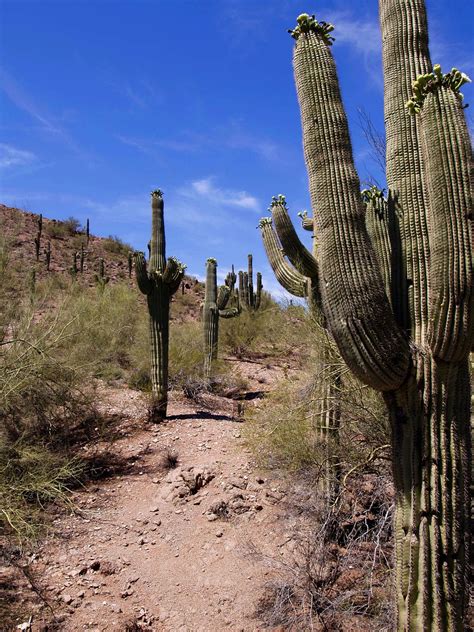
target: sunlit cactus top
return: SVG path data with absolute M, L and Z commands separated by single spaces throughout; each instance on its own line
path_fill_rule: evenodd
M 433 65 L 433 72 L 425 74 L 419 75 L 416 80 L 412 82 L 413 94 L 411 98 L 406 102 L 406 107 L 411 114 L 415 114 L 419 112 L 428 93 L 434 92 L 443 86 L 452 89 L 458 96 L 463 101 L 463 95 L 460 91 L 461 86 L 472 81 L 465 73 L 464 73 L 453 67 L 449 73 L 443 75 L 440 64 Z
M 334 25 L 324 22 L 318 22 L 315 17 L 315 15 L 311 15 L 304 13 L 297 16 L 297 26 L 293 29 L 287 30 L 296 41 L 302 34 L 311 33 L 315 33 L 321 36 L 324 41 L 330 46 L 335 40 L 334 36 L 329 35 L 334 29 Z
M 270 206 L 268 209 L 270 212 L 273 207 L 279 205 L 283 206 L 286 210 L 287 206 L 286 202 L 286 198 L 284 195 L 280 194 L 277 196 L 272 196 L 272 198 Z
M 205 261 L 208 263 L 216 264 L 217 266 L 217 261 L 216 259 L 211 257 L 212 258 L 209 258 Z
M 361 191 L 361 195 L 364 202 L 367 203 L 371 201 L 375 201 L 377 199 L 384 199 L 384 190 L 374 185 L 370 187 Z
M 151 191 L 151 196 L 153 197 L 157 197 L 162 198 L 163 196 L 163 191 L 159 189 L 158 189 Z
M 266 225 L 272 225 L 272 218 L 270 217 L 264 217 L 259 220 L 259 226 L 257 227 L 261 228 L 265 226 Z

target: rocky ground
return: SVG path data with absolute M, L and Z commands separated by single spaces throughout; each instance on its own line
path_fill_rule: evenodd
M 260 554 L 272 556 L 287 544 L 281 509 L 286 493 L 282 482 L 256 469 L 242 434 L 242 423 L 235 402 L 213 396 L 204 409 L 184 399 L 171 399 L 168 422 L 152 427 L 143 421 L 143 397 L 137 392 L 121 388 L 103 390 L 102 395 L 108 412 L 122 416 L 118 441 L 93 448 L 109 455 L 113 449 L 112 475 L 74 492 L 70 510 L 60 510 L 54 520 L 51 536 L 28 559 L 28 574 L 36 591 L 18 574 L 4 568 L 16 590 L 24 592 L 23 617 L 25 624 L 32 615 L 32 630 L 186 630 L 195 632 L 213 630 L 262 630 L 255 615 L 270 570 L 261 560 Z M 253 364 L 251 370 L 257 376 L 261 367 Z

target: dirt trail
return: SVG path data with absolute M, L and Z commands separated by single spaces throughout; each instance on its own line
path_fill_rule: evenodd
M 242 425 L 235 415 L 235 404 L 219 397 L 212 412 L 198 412 L 189 401 L 171 401 L 169 422 L 156 427 L 144 425 L 138 432 L 129 425 L 144 413 L 140 394 L 126 389 L 104 392 L 109 402 L 109 412 L 125 412 L 130 421 L 121 430 L 123 438 L 113 444 L 114 454 L 128 462 L 129 470 L 87 487 L 74 495 L 76 514 L 57 517 L 54 537 L 44 544 L 34 562 L 35 575 L 39 577 L 54 611 L 58 629 L 73 632 L 80 630 L 175 630 L 202 632 L 228 629 L 246 631 L 262 629 L 254 614 L 269 571 L 251 553 L 254 544 L 261 552 L 273 555 L 285 538 L 279 516 L 285 494 L 280 484 L 255 470 L 241 434 Z M 177 467 L 167 470 L 163 468 L 163 456 L 169 453 L 178 454 Z M 43 619 L 32 626 L 34 630 L 44 630 L 44 623 L 52 618 L 43 610 Z M 261 371 L 259 366 L 249 368 L 253 372 Z M 132 621 L 143 627 L 129 627 Z

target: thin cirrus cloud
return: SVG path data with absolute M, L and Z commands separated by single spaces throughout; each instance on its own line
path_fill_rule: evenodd
M 60 126 L 50 117 L 45 115 L 33 99 L 16 80 L 12 78 L 5 68 L 0 67 L 0 89 L 17 108 L 25 112 L 35 121 L 40 125 L 40 131 L 57 140 L 74 152 L 73 153 L 82 158 L 86 158 L 87 156 L 70 135 L 67 131 Z
M 245 131 L 237 125 L 231 123 L 222 130 L 216 129 L 212 132 L 206 134 L 192 131 L 184 131 L 180 134 L 176 134 L 174 138 L 163 138 L 157 139 L 143 138 L 116 133 L 115 138 L 124 144 L 130 146 L 147 155 L 156 155 L 158 150 L 169 150 L 175 152 L 192 153 L 215 148 L 227 148 L 232 150 L 249 151 L 268 162 L 279 162 L 285 154 L 276 142 L 268 138 L 259 138 Z
M 4 143 L 0 143 L 0 169 L 7 169 L 13 167 L 21 167 L 30 165 L 36 161 L 36 155 L 30 151 L 20 149 Z

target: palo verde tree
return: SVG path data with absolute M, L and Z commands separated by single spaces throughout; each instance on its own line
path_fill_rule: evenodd
M 168 396 L 168 363 L 170 302 L 173 295 L 179 287 L 183 277 L 186 266 L 173 257 L 166 258 L 163 193 L 159 190 L 151 192 L 152 208 L 152 232 L 151 241 L 149 245 L 150 257 L 147 268 L 144 252 L 135 252 L 135 268 L 137 283 L 140 290 L 147 298 L 149 316 L 151 347 L 151 378 L 153 401 L 150 411 L 150 419 L 154 422 L 162 421 L 166 417 Z
M 302 119 L 304 154 L 308 172 L 315 233 L 318 239 L 319 290 L 324 317 L 345 362 L 362 381 L 383 393 L 391 417 L 394 479 L 396 492 L 395 555 L 397 629 L 401 631 L 461 631 L 466 610 L 470 538 L 470 387 L 468 357 L 473 344 L 472 229 L 472 152 L 459 89 L 468 78 L 455 69 L 446 75 L 430 61 L 425 4 L 423 0 L 380 0 L 384 77 L 384 99 L 387 145 L 386 168 L 388 198 L 385 204 L 369 199 L 373 212 L 366 220 L 366 209 L 354 164 L 348 127 L 331 50 L 333 26 L 305 14 L 299 16 L 294 31 L 294 72 Z M 374 223 L 379 233 L 387 232 L 381 249 L 372 239 Z

